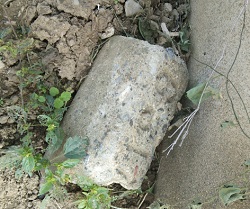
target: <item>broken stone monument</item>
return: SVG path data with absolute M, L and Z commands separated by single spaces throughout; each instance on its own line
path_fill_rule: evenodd
M 83 83 L 78 91 L 63 120 L 62 125 L 67 137 L 74 136 L 87 136 L 90 140 L 86 158 L 79 164 L 70 171 L 70 173 L 85 175 L 92 179 L 96 183 L 102 185 L 108 185 L 114 183 L 118 183 L 128 189 L 136 189 L 140 187 L 144 177 L 149 167 L 156 147 L 162 140 L 175 112 L 177 103 L 185 91 L 188 80 L 188 73 L 185 63 L 169 49 L 154 45 L 150 45 L 148 42 L 126 37 L 116 36 L 110 39 L 100 51 L 88 76 Z

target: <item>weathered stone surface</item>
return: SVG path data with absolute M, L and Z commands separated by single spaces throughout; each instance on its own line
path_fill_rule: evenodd
M 245 172 L 244 161 L 250 159 L 250 141 L 241 131 L 239 126 L 230 126 L 226 128 L 221 128 L 221 124 L 225 121 L 232 121 L 236 122 L 234 116 L 230 102 L 226 92 L 225 83 L 225 78 L 221 76 L 213 80 L 211 85 L 220 91 L 223 97 L 221 100 L 209 100 L 203 103 L 191 126 L 188 136 L 181 147 L 176 146 L 167 158 L 165 157 L 166 153 L 163 154 L 156 186 L 156 198 L 179 209 L 186 209 L 191 202 L 196 199 L 205 204 L 200 207 L 203 209 L 220 209 L 224 208 L 235 209 L 246 209 L 250 208 L 250 200 L 238 201 L 226 207 L 223 206 L 219 198 L 218 191 L 223 184 L 231 184 L 245 188 L 246 184 L 245 180 L 248 179 L 238 174 Z M 191 0 L 191 7 L 192 9 L 190 23 L 192 27 L 192 53 L 189 64 L 190 80 L 190 88 L 207 80 L 211 72 L 207 67 L 195 61 L 193 57 L 212 66 L 216 64 L 222 56 L 224 44 L 227 46 L 223 59 L 218 66 L 217 70 L 225 75 L 232 64 L 241 38 L 242 42 L 239 54 L 234 66 L 231 71 L 229 77 L 240 93 L 245 102 L 246 106 L 249 112 L 250 105 L 249 88 L 250 90 L 249 52 L 250 44 L 248 35 L 250 31 L 250 6 L 247 7 L 246 19 L 246 23 L 242 38 L 240 36 L 242 27 L 243 13 L 237 23 L 234 21 L 242 9 L 244 1 L 230 1 L 224 0 L 220 1 L 214 0 L 209 1 L 203 0 Z M 241 101 L 229 83 L 229 92 L 232 97 L 237 115 L 246 133 L 250 136 L 249 122 L 245 113 Z M 162 145 L 164 149 L 172 142 L 168 138 Z M 215 201 L 209 201 L 216 197 Z M 236 27 L 233 29 L 234 23 Z
M 87 158 L 83 160 L 82 164 L 72 170 L 71 172 L 87 175 L 97 183 L 103 185 L 108 185 L 112 183 L 119 183 L 126 188 L 131 189 L 136 189 L 140 186 L 151 162 L 156 146 L 160 143 L 175 112 L 177 102 L 184 92 L 186 87 L 188 78 L 187 69 L 183 61 L 174 55 L 171 50 L 166 50 L 159 46 L 151 45 L 147 42 L 131 38 L 117 36 L 112 38 L 105 45 L 99 53 L 90 73 L 78 91 L 63 121 L 62 126 L 68 137 L 76 135 L 84 136 L 87 135 L 90 140 L 90 144 Z
M 5 68 L 5 64 L 0 60 L 0 72 Z

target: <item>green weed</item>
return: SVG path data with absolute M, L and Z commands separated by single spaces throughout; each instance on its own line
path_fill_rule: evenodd
M 4 103 L 4 102 L 3 98 L 0 98 L 0 107 L 2 107 Z
M 17 105 L 8 107 L 8 114 L 17 124 L 17 129 L 21 136 L 21 146 L 10 147 L 6 150 L 1 150 L 0 169 L 16 167 L 15 178 L 21 178 L 25 173 L 31 176 L 36 172 L 43 172 L 43 179 L 39 191 L 39 195 L 46 195 L 41 205 L 41 208 L 46 208 L 50 198 L 58 198 L 68 193 L 61 187 L 73 181 L 73 177 L 67 174 L 66 170 L 75 166 L 86 156 L 86 151 L 88 147 L 89 141 L 87 137 L 74 136 L 66 139 L 63 148 L 63 153 L 49 160 L 44 157 L 42 153 L 37 151 L 33 143 L 35 136 L 33 127 L 45 127 L 46 131 L 44 140 L 47 144 L 46 152 L 52 155 L 62 144 L 65 138 L 63 131 L 59 126 L 64 114 L 67 109 L 67 103 L 71 100 L 72 96 L 71 92 L 67 91 L 61 91 L 55 86 L 49 87 L 44 84 L 44 73 L 43 66 L 38 63 L 28 63 L 28 65 L 21 65 L 20 69 L 16 73 L 20 81 L 19 88 L 21 96 L 21 105 Z M 84 197 L 75 203 L 80 208 L 97 208 L 110 208 L 111 202 L 111 197 L 108 189 L 97 185 L 93 183 L 87 178 L 83 181 L 79 181 L 78 185 L 82 188 Z M 12 59 L 21 60 L 26 59 L 25 56 L 33 47 L 34 40 L 26 37 L 21 40 L 12 40 L 6 41 L 0 40 L 0 53 L 4 58 L 8 57 Z M 31 120 L 31 114 L 38 115 L 36 120 Z M 7 30 L 5 34 L 4 31 L 1 36 L 9 35 Z M 0 106 L 4 104 L 2 97 L 0 101 Z M 58 161 L 61 159 L 66 159 L 62 162 Z
M 86 197 L 76 202 L 76 205 L 77 203 L 79 209 L 94 209 L 92 208 L 99 209 L 106 209 L 110 208 L 111 204 L 111 200 L 110 193 L 109 189 L 105 188 L 106 187 L 101 187 L 95 184 L 89 179 L 85 177 L 78 177 L 77 179 L 77 183 L 81 188 L 83 192 L 81 193 Z
M 178 44 L 180 47 L 180 49 L 186 53 L 188 53 L 190 51 L 190 47 L 191 43 L 189 39 L 190 39 L 190 29 L 188 24 L 187 23 L 184 27 L 183 26 L 179 32 L 180 40 L 178 43 Z

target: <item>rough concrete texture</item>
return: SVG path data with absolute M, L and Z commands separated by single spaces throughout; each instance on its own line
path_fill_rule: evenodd
M 103 185 L 108 185 L 114 183 L 119 183 L 124 187 L 128 189 L 136 189 L 140 187 L 143 179 L 149 167 L 156 147 L 163 138 L 169 124 L 175 112 L 177 102 L 185 91 L 187 83 L 188 77 L 186 65 L 180 58 L 175 56 L 171 50 L 167 51 L 163 47 L 151 45 L 147 42 L 131 38 L 117 36 L 110 39 L 98 54 L 90 73 L 78 91 L 63 121 L 62 126 L 68 137 L 76 135 L 84 136 L 87 135 L 90 141 L 87 158 L 77 167 L 70 171 L 71 173 L 87 175 L 97 183 Z
M 221 124 L 225 121 L 235 121 L 230 101 L 226 93 L 225 77 L 220 76 L 213 80 L 211 85 L 219 90 L 224 98 L 217 100 L 209 100 L 203 103 L 199 112 L 192 124 L 188 136 L 181 147 L 176 146 L 167 158 L 163 154 L 156 186 L 156 196 L 164 202 L 176 206 L 173 208 L 188 208 L 188 205 L 195 199 L 199 199 L 201 203 L 208 202 L 201 207 L 204 208 L 210 208 L 219 209 L 224 207 L 218 198 L 218 191 L 222 185 L 226 183 L 239 185 L 245 187 L 242 176 L 238 178 L 234 178 L 245 170 L 242 165 L 246 159 L 250 159 L 250 139 L 244 136 L 238 126 L 221 129 Z M 239 14 L 245 1 L 222 0 L 222 1 L 213 0 L 209 1 L 203 0 L 191 0 L 191 13 L 190 22 L 192 30 L 192 53 L 189 64 L 190 80 L 190 87 L 195 86 L 197 83 L 206 81 L 211 72 L 208 68 L 194 60 L 194 58 L 214 66 L 219 59 L 223 51 L 224 43 L 227 47 L 224 57 L 217 68 L 221 73 L 226 74 L 233 62 L 239 44 L 243 18 L 242 14 L 233 31 L 232 30 L 235 19 Z M 250 99 L 249 95 L 250 83 L 250 68 L 249 52 L 250 44 L 249 40 L 250 26 L 250 9 L 248 5 L 246 16 L 245 27 L 242 38 L 242 43 L 239 54 L 234 66 L 231 71 L 229 77 L 235 85 L 245 101 L 248 112 L 250 109 Z M 249 123 L 239 98 L 229 84 L 229 91 L 235 106 L 236 113 L 246 133 L 250 135 Z M 250 208 L 250 200 L 236 202 L 226 207 L 233 209 L 246 209 Z M 161 147 L 165 149 L 171 142 L 167 137 Z M 212 197 L 216 197 L 216 200 L 209 202 Z

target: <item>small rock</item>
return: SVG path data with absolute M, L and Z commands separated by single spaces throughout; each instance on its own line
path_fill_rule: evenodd
M 144 10 L 143 9 L 141 6 L 139 6 L 141 5 L 133 0 L 129 0 L 125 2 L 125 13 L 127 17 L 135 15 Z
M 151 15 L 150 17 L 150 21 L 151 20 L 158 22 L 160 21 L 160 16 L 155 15 Z
M 35 188 L 32 192 L 34 193 L 32 194 L 38 194 L 39 191 L 36 189 Z
M 57 9 L 66 13 L 73 14 L 71 15 L 76 16 L 83 17 L 84 19 L 88 19 L 92 11 L 100 1 L 96 0 L 83 0 L 85 1 L 73 0 L 75 1 L 70 0 L 56 1 L 50 0 L 52 3 L 57 2 L 56 5 Z
M 65 78 L 69 79 L 67 80 L 72 80 L 75 76 L 75 71 L 76 61 L 73 59 L 67 58 L 65 57 L 62 61 L 59 71 L 59 73 L 60 77 Z
M 175 9 L 174 9 L 171 14 L 172 17 L 173 15 L 174 19 L 174 20 L 178 20 L 179 18 L 179 12 Z
M 28 208 L 32 208 L 33 206 L 32 202 L 28 202 L 27 206 Z
M 7 116 L 1 116 L 0 119 L 0 124 L 6 124 L 8 120 L 9 117 Z
M 41 41 L 46 40 L 51 44 L 53 44 L 62 38 L 70 28 L 70 24 L 66 21 L 62 21 L 56 16 L 49 17 L 45 16 L 39 16 L 34 22 L 31 26 L 31 29 L 34 35 L 38 37 Z
M 114 27 L 111 26 L 109 27 L 105 30 L 105 32 L 100 35 L 101 39 L 105 39 L 110 37 L 114 35 L 115 30 Z
M 118 3 L 119 4 L 115 4 L 114 7 L 114 9 L 117 15 L 119 15 L 123 13 L 123 5 L 122 5 Z
M 152 20 L 150 20 L 150 28 L 153 30 L 159 30 L 160 29 L 158 23 Z
M 165 37 L 161 36 L 159 38 L 158 36 L 157 43 L 158 45 L 162 45 L 166 43 L 167 41 L 167 39 Z
M 165 11 L 168 13 L 170 13 L 173 9 L 171 4 L 169 3 L 165 3 L 164 6 Z
M 30 196 L 29 195 L 28 200 L 35 200 L 37 197 L 38 196 L 34 194 Z
M 49 5 L 45 5 L 44 3 L 38 3 L 37 7 L 37 11 L 39 15 L 43 15 L 52 13 L 52 11 Z
M 19 99 L 20 98 L 16 95 L 12 95 L 14 96 L 11 96 L 10 101 L 11 106 L 12 105 L 17 103 Z
M 4 69 L 5 65 L 0 59 L 0 71 L 2 71 Z
M 24 16 L 23 17 L 24 21 L 26 25 L 30 25 L 32 21 L 36 15 L 37 14 L 37 10 L 36 6 L 29 6 L 26 11 Z
M 12 118 L 8 118 L 7 123 L 10 124 L 14 123 L 16 121 Z
M 162 22 L 166 23 L 167 24 L 173 21 L 169 18 L 164 16 L 162 18 Z

